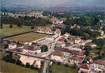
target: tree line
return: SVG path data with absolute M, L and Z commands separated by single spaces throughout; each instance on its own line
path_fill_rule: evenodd
M 50 24 L 50 20 L 49 19 L 41 18 L 30 17 L 28 16 L 23 17 L 19 16 L 20 17 L 15 17 L 7 16 L 3 15 L 2 17 L 1 15 L 1 28 L 3 28 L 3 24 L 10 24 L 10 29 L 12 26 L 12 24 L 14 24 L 18 26 L 18 27 L 22 27 L 22 25 L 30 26 L 34 26 L 32 27 L 37 26 L 44 26 Z

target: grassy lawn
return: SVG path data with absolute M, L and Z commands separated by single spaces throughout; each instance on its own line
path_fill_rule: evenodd
M 41 38 L 47 36 L 46 34 L 42 34 L 36 33 L 31 32 L 31 33 L 24 34 L 12 37 L 6 38 L 6 39 L 18 41 L 23 43 L 26 42 L 30 42 Z
M 78 73 L 75 71 L 77 70 L 71 67 L 67 67 L 63 65 L 61 65 L 53 64 L 52 67 L 52 73 Z
M 22 28 L 15 26 L 17 25 L 13 25 L 13 28 L 9 28 L 9 25 L 4 25 L 2 30 L 1 28 L 0 31 L 0 37 L 7 36 L 19 33 L 25 32 L 30 30 L 30 28 L 26 26 L 20 27 Z
M 0 61 L 0 72 L 5 73 L 39 73 L 35 70 L 32 70 L 28 68 L 23 67 L 13 64 L 5 62 L 1 60 Z

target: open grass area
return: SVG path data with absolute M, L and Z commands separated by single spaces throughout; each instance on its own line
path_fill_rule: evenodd
M 13 25 L 13 28 L 9 28 L 9 25 L 5 25 L 7 24 L 3 25 L 3 29 L 0 29 L 0 37 L 8 36 L 11 35 L 20 33 L 30 31 L 31 30 L 30 27 L 26 26 L 18 27 L 15 25 Z M 48 35 L 44 34 L 34 33 L 27 33 L 25 34 L 24 34 L 12 37 L 7 38 L 7 39 L 17 41 L 24 43 L 24 42 L 28 42 L 39 39 Z
M 48 35 L 44 34 L 36 33 L 30 32 L 32 33 L 28 33 L 20 35 L 7 38 L 6 39 L 17 41 L 24 43 L 25 42 L 29 42 L 39 39 L 43 37 L 46 37 Z
M 53 64 L 51 68 L 52 68 L 52 73 L 78 73 L 75 71 L 77 70 L 71 67 L 67 67 L 63 65 L 61 65 Z
M 4 28 L 0 29 L 0 37 L 8 36 L 11 35 L 24 32 L 31 30 L 30 27 L 26 26 L 20 27 L 15 26 L 17 25 L 13 25 L 13 28 L 9 28 L 9 25 L 3 25 L 3 27 Z
M 0 72 L 3 73 L 39 73 L 35 70 L 32 70 L 28 68 L 22 67 L 14 64 L 8 63 L 4 61 L 0 60 Z

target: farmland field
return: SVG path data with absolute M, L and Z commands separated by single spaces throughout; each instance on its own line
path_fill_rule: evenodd
M 0 60 L 0 72 L 5 73 L 37 73 L 37 71 L 36 70 L 32 70 L 28 68 L 23 67 L 10 63 L 5 62 L 5 61 Z
M 11 35 L 19 33 L 26 32 L 32 30 L 28 27 L 26 26 L 20 27 L 15 26 L 17 25 L 13 25 L 13 28 L 9 28 L 9 25 L 4 25 L 2 29 L 0 29 L 0 37 L 8 36 Z
M 52 72 L 53 73 L 77 73 L 76 69 L 75 69 L 71 67 L 67 67 L 63 65 L 61 65 L 53 64 L 51 68 Z
M 25 42 L 29 42 L 42 38 L 48 36 L 45 34 L 36 33 L 30 32 L 32 33 L 28 33 L 20 35 L 7 38 L 8 40 L 12 40 L 17 41 L 24 43 Z
M 4 25 L 2 30 L 1 28 L 0 31 L 0 37 L 8 36 L 20 33 L 27 32 L 31 30 L 29 26 L 26 26 L 18 27 L 15 25 L 13 25 L 13 28 L 9 28 L 9 25 Z M 44 34 L 29 32 L 31 33 L 28 33 L 20 35 L 7 38 L 5 39 L 12 40 L 22 42 L 22 43 L 27 42 L 31 42 L 31 41 L 39 39 L 48 35 Z

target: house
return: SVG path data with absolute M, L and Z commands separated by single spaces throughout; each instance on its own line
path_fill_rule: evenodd
M 65 33 L 64 36 L 66 39 L 71 35 L 69 33 Z
M 52 24 L 59 25 L 63 24 L 64 20 L 63 22 L 63 19 L 59 19 L 54 16 L 52 16 L 52 18 L 50 20 Z
M 35 18 L 42 17 L 43 17 L 42 13 L 44 12 L 40 11 L 42 12 L 37 11 L 37 12 L 32 11 L 32 12 L 27 13 L 27 16 L 32 17 L 37 17 Z
M 61 35 L 61 29 L 56 29 L 54 33 L 55 34 Z
M 67 40 L 69 42 L 67 43 L 74 44 L 78 44 L 82 41 L 80 37 L 73 36 L 69 36 Z
M 53 32 L 50 27 L 38 27 L 37 30 L 37 32 L 50 34 L 53 34 Z
M 96 60 L 98 61 L 94 61 L 94 62 L 90 64 L 91 71 L 95 73 L 105 73 L 105 61 L 101 60 Z
M 92 48 L 96 48 L 97 46 L 97 45 L 91 42 L 84 45 Z
M 12 43 L 8 45 L 8 48 L 11 49 L 15 49 L 17 47 L 16 43 Z
M 43 31 L 46 33 L 52 34 L 53 33 L 50 27 L 45 27 Z
M 62 58 L 62 60 L 64 64 L 69 64 L 70 65 L 81 63 L 83 59 L 85 57 L 83 56 L 83 52 L 81 51 L 70 50 L 66 48 L 55 48 L 55 51 L 58 51 L 56 52 L 57 54 L 59 54 L 59 52 L 62 52 L 64 54 Z M 57 52 L 58 52 L 58 53 Z
M 51 19 L 50 19 L 53 24 L 55 24 L 57 20 L 57 18 L 53 16 L 52 17 Z
M 56 45 L 56 46 L 61 47 L 65 47 L 66 46 L 65 39 L 64 37 L 61 37 L 57 40 Z
M 69 53 L 73 56 L 80 56 L 80 57 L 84 56 L 83 53 L 82 49 L 81 51 L 79 50 L 72 50 L 68 48 L 55 48 L 55 50 L 57 50 Z
M 51 59 L 58 62 L 63 62 L 64 58 L 64 53 L 60 51 L 54 51 L 51 55 Z
M 95 61 L 94 61 L 88 64 L 79 64 L 78 66 L 79 70 L 78 73 L 82 73 L 80 72 L 85 73 L 105 73 L 105 61 L 101 60 L 97 60 Z
M 32 50 L 35 50 L 40 49 L 41 45 L 33 41 L 34 42 L 27 43 L 27 41 L 24 45 L 24 48 Z
M 81 63 L 84 57 L 81 53 L 80 55 L 79 52 L 69 51 L 71 50 L 59 48 L 57 49 L 56 47 L 55 51 L 51 54 L 51 59 L 57 61 L 57 62 L 61 62 L 65 64 L 72 65 L 76 64 Z M 77 53 L 79 54 L 76 54 Z
M 99 30 L 101 36 L 105 35 L 104 34 L 104 31 L 103 30 Z
M 34 65 L 34 67 L 39 68 L 41 68 L 41 59 L 30 57 L 31 56 L 20 55 L 20 60 L 24 66 L 25 65 L 28 63 L 31 65 Z
M 51 45 L 54 41 L 53 38 L 47 37 L 46 37 L 42 39 L 37 41 L 38 44 L 43 45 L 47 45 L 49 49 Z
M 41 49 L 33 50 L 23 49 L 23 52 L 21 53 L 31 55 L 36 55 L 40 53 L 41 53 Z
M 91 73 L 91 71 L 88 64 L 80 64 L 79 67 L 78 73 Z
M 77 65 L 82 62 L 84 57 L 83 56 L 79 57 L 81 56 L 72 56 L 68 59 L 68 63 L 71 65 L 77 64 L 75 65 Z

